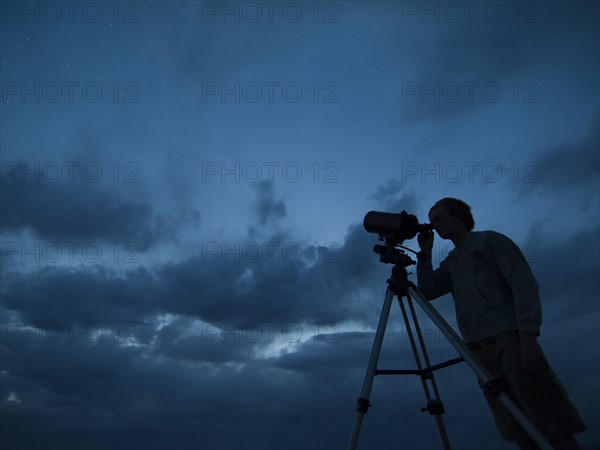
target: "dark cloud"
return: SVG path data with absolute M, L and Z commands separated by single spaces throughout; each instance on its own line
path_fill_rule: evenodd
M 381 184 L 376 188 L 375 193 L 368 196 L 368 200 L 373 200 L 377 202 L 383 202 L 389 200 L 389 197 L 392 197 L 399 193 L 405 188 L 405 184 L 400 181 L 396 179 L 390 179 L 385 185 Z
M 600 114 L 597 110 L 589 122 L 588 128 L 584 135 L 574 137 L 572 141 L 557 145 L 551 148 L 543 148 L 537 149 L 533 156 L 533 165 L 521 188 L 521 195 L 529 195 L 533 192 L 540 192 L 547 195 L 559 191 L 574 193 L 580 192 L 578 200 L 584 200 L 587 207 L 591 207 L 591 189 L 597 188 L 597 181 L 600 174 L 600 161 L 599 157 L 600 139 L 599 135 L 600 123 Z
M 155 334 L 151 353 L 158 356 L 166 355 L 174 360 L 214 364 L 235 363 L 251 360 L 254 356 L 254 351 L 265 343 L 268 337 L 265 333 L 272 331 L 258 325 L 245 327 L 241 324 L 226 323 L 220 324 L 196 323 L 188 317 L 178 317 L 172 322 L 159 329 Z
M 28 274 L 12 273 L 3 279 L 3 306 L 19 312 L 26 323 L 36 323 L 70 321 L 110 326 L 111 321 L 143 322 L 156 313 L 173 313 L 195 317 L 210 323 L 279 323 L 312 321 L 339 322 L 353 317 L 362 306 L 350 301 L 354 293 L 362 288 L 378 263 L 376 255 L 371 252 L 373 238 L 359 226 L 349 228 L 344 245 L 314 248 L 307 244 L 302 245 L 287 235 L 275 235 L 268 239 L 269 246 L 260 249 L 260 255 L 240 251 L 235 254 L 220 253 L 191 258 L 178 263 L 167 263 L 153 273 L 141 268 L 128 270 L 121 274 L 96 266 L 75 269 L 60 267 L 44 266 Z M 33 273 L 35 278 L 34 284 L 25 282 Z
M 499 25 L 498 29 L 487 24 L 475 26 L 458 28 L 444 27 L 437 39 L 418 44 L 419 49 L 415 54 L 419 70 L 412 78 L 403 82 L 403 108 L 401 112 L 403 119 L 411 122 L 452 120 L 460 116 L 472 115 L 484 109 L 493 108 L 506 92 L 517 74 L 532 63 L 531 54 L 539 55 L 538 40 L 527 41 L 524 37 L 526 32 L 513 26 Z M 456 48 L 464 49 L 460 53 L 454 52 Z
M 539 67 L 544 67 L 543 71 L 561 71 L 563 66 L 559 61 L 569 60 L 583 71 L 588 63 L 582 55 L 587 52 L 594 54 L 598 53 L 597 24 L 590 18 L 598 15 L 598 5 L 578 2 L 566 6 L 562 1 L 524 4 L 516 9 L 506 4 L 495 4 L 494 9 L 500 12 L 499 20 L 486 19 L 488 12 L 475 11 L 469 25 L 458 26 L 445 19 L 438 6 L 438 18 L 433 14 L 421 16 L 422 4 L 417 7 L 418 13 L 410 18 L 414 22 L 437 22 L 432 31 L 436 34 L 435 39 L 418 39 L 413 42 L 411 57 L 416 64 L 416 69 L 403 78 L 401 118 L 408 123 L 450 121 L 467 116 L 475 118 L 485 110 L 492 110 L 512 98 L 515 89 L 523 90 L 523 94 L 539 102 L 543 83 Z M 465 5 L 462 9 L 462 17 L 465 21 L 469 14 Z
M 23 323 L 36 326 L 43 329 L 59 326 L 59 331 L 67 333 L 68 329 L 60 325 L 66 323 L 89 324 L 93 326 L 110 328 L 114 323 L 142 323 L 147 315 L 157 312 L 158 304 L 153 290 L 154 280 L 150 273 L 141 268 L 132 271 L 124 278 L 97 265 L 88 268 L 70 269 L 70 268 L 46 266 L 27 274 L 7 273 L 2 279 L 2 307 L 19 312 Z M 36 276 L 34 281 L 29 282 L 32 273 Z
M 530 233 L 528 239 L 531 244 L 530 264 L 540 286 L 544 308 L 545 323 L 551 324 L 579 317 L 585 317 L 591 314 L 596 314 L 600 308 L 598 301 L 598 294 L 600 290 L 600 284 L 597 275 L 600 271 L 600 262 L 598 258 L 600 251 L 600 243 L 598 239 L 600 227 L 596 226 L 564 238 L 559 242 L 551 240 L 540 231 Z M 577 264 L 572 263 L 576 258 Z
M 44 176 L 39 170 L 36 174 L 28 174 L 25 179 L 17 174 L 5 177 L 0 194 L 0 200 L 2 204 L 1 217 L 3 231 L 17 233 L 29 230 L 34 236 L 51 241 L 57 240 L 62 241 L 102 240 L 135 242 L 141 248 L 146 248 L 162 240 L 172 237 L 172 230 L 169 223 L 163 216 L 153 214 L 151 205 L 142 201 L 134 201 L 121 198 L 116 190 L 92 183 L 62 181 L 54 183 L 46 181 Z M 18 164 L 19 172 L 28 166 L 23 162 Z
M 379 208 L 389 212 L 399 212 L 403 210 L 407 211 L 410 214 L 414 214 L 417 208 L 417 200 L 415 196 L 412 192 L 404 193 L 407 187 L 406 183 L 394 178 L 387 181 L 387 183 L 378 185 L 374 193 L 368 196 L 368 200 L 375 202 Z
M 11 283 L 3 293 L 4 306 L 21 312 L 20 323 L 31 326 L 41 323 L 77 323 L 59 337 L 51 327 L 37 333 L 4 326 L 2 343 L 3 367 L 11 369 L 3 375 L 2 393 L 5 422 L 12 425 L 4 438 L 10 442 L 30 426 L 20 418 L 24 407 L 70 404 L 104 409 L 106 417 L 115 404 L 126 411 L 119 428 L 109 435 L 132 448 L 144 448 L 151 444 L 166 448 L 203 436 L 215 445 L 245 446 L 249 439 L 262 448 L 288 448 L 289 432 L 309 431 L 326 448 L 336 448 L 348 438 L 374 337 L 373 332 L 342 332 L 338 327 L 342 320 L 352 319 L 374 328 L 380 311 L 386 268 L 374 270 L 379 264 L 370 250 L 371 236 L 357 225 L 349 228 L 344 246 L 339 249 L 340 263 L 293 264 L 285 269 L 276 269 L 286 261 L 269 264 L 237 264 L 191 260 L 160 270 L 153 278 L 146 271 L 131 271 L 124 280 L 112 279 L 110 272 L 92 271 L 69 275 L 58 269 L 41 271 L 34 277 L 40 281 L 29 289 L 21 283 Z M 376 377 L 370 412 L 364 426 L 362 442 L 381 448 L 404 439 L 412 449 L 424 444 L 435 446 L 438 440 L 434 422 L 419 412 L 425 401 L 420 382 L 415 376 Z M 454 440 L 480 445 L 470 430 L 474 425 L 495 436 L 495 428 L 472 373 L 463 364 L 438 372 L 438 381 L 447 412 L 447 425 Z M 399 311 L 394 303 L 379 368 L 416 368 Z M 435 364 L 456 357 L 456 353 L 429 321 L 421 319 L 431 359 Z M 223 281 L 252 267 L 256 278 L 245 290 L 229 289 Z M 73 432 L 43 421 L 38 429 L 57 443 L 69 442 Z M 576 359 L 564 382 L 569 386 L 583 382 L 587 359 Z M 115 419 L 111 416 L 92 423 L 80 419 L 76 428 L 89 439 L 96 437 L 94 425 Z M 561 265 L 543 255 L 546 266 L 536 272 L 543 285 Z M 278 342 L 294 346 L 266 358 L 257 355 Z M 587 238 L 583 234 L 564 246 L 581 250 Z M 291 420 L 281 412 L 283 408 L 302 410 L 302 417 Z M 161 326 L 158 313 L 174 315 L 167 324 Z M 260 434 L 269 430 L 273 445 L 260 441 Z M 355 296 L 362 288 L 372 299 L 366 302 Z M 545 304 L 552 327 L 555 305 Z M 436 305 L 442 312 L 452 305 L 439 300 Z M 79 306 L 67 300 L 85 297 L 87 301 Z M 278 408 L 277 416 L 269 419 L 268 408 Z M 6 401 L 13 391 L 21 403 Z M 300 343 L 298 329 L 306 341 Z M 321 431 L 314 431 L 315 419 Z M 121 334 L 114 332 L 120 322 Z M 251 410 L 262 417 L 249 416 Z M 276 283 L 290 286 L 287 291 Z M 391 417 L 396 425 L 389 429 Z M 582 284 L 581 290 L 593 288 Z M 578 340 L 574 334 L 567 341 Z
M 278 201 L 275 201 L 274 187 L 273 182 L 267 181 L 262 181 L 256 184 L 255 189 L 258 197 L 257 201 L 256 210 L 260 224 L 264 225 L 272 219 L 284 218 L 287 214 L 287 209 L 285 204 L 282 200 Z
M 356 309 L 364 306 L 351 301 L 356 291 L 364 288 L 377 264 L 377 256 L 371 251 L 373 238 L 359 226 L 350 227 L 342 245 L 335 244 L 315 248 L 309 244 L 300 242 L 285 234 L 274 235 L 267 239 L 269 249 L 263 248 L 259 258 L 241 256 L 238 261 L 230 256 L 220 254 L 204 260 L 195 259 L 164 268 L 160 274 L 166 292 L 171 294 L 171 303 L 166 307 L 175 312 L 194 315 L 210 322 L 259 323 L 279 323 L 312 321 L 329 322 L 340 322 L 359 314 Z
M 245 446 L 249 440 L 262 448 L 293 448 L 288 433 L 308 432 L 326 448 L 335 448 L 347 440 L 374 336 L 373 332 L 342 332 L 338 326 L 347 320 L 373 328 L 377 323 L 389 268 L 379 263 L 371 248 L 377 237 L 366 233 L 359 223 L 349 227 L 342 245 L 336 248 L 303 246 L 303 258 L 284 258 L 280 252 L 254 260 L 222 254 L 167 263 L 153 272 L 141 268 L 118 274 L 99 267 L 79 268 L 45 267 L 25 275 L 11 274 L 3 278 L 2 295 L 4 312 L 2 347 L 4 373 L 1 393 L 5 422 L 12 424 L 5 442 L 26 442 L 31 449 L 37 445 L 22 435 L 31 425 L 22 419 L 22 409 L 60 405 L 64 423 L 68 408 L 102 408 L 105 417 L 95 422 L 81 420 L 67 429 L 42 420 L 37 430 L 57 443 L 72 442 L 74 433 L 101 443 L 103 437 L 94 433 L 99 423 L 109 426 L 115 404 L 124 410 L 119 426 L 109 437 L 130 448 L 146 448 L 150 445 L 168 448 L 196 437 L 217 446 Z M 565 297 L 583 299 L 588 292 L 597 292 L 597 247 L 589 248 L 597 231 L 581 233 L 557 248 L 547 244 L 543 235 L 537 237 L 540 244 L 539 265 L 532 265 L 544 292 L 545 330 L 557 326 L 561 321 L 598 312 L 595 303 L 565 302 Z M 365 425 L 363 443 L 381 448 L 404 439 L 408 446 L 439 445 L 434 422 L 419 413 L 425 401 L 418 378 L 377 378 L 372 397 L 373 406 Z M 471 372 L 465 366 L 445 369 L 438 377 L 446 406 L 448 425 L 454 439 L 479 445 L 471 430 L 474 425 L 492 435 L 496 429 Z M 380 362 L 380 368 L 415 368 L 398 307 L 394 304 Z M 432 361 L 441 362 L 456 356 L 455 351 L 426 323 L 426 337 Z M 375 195 L 386 205 L 411 204 L 411 197 L 394 198 L 402 188 L 392 182 L 390 190 L 382 186 Z M 569 386 L 580 383 L 588 365 L 586 358 L 576 358 L 564 381 Z M 585 270 L 577 266 L 568 271 L 555 254 L 578 253 Z M 281 412 L 284 408 L 302 410 L 302 418 L 292 420 Z M 293 242 L 292 237 L 282 232 L 270 236 L 270 242 Z M 449 318 L 452 304 L 441 299 L 435 305 Z M 270 420 L 268 408 L 278 408 L 278 416 Z M 270 433 L 272 445 L 260 440 L 263 433 Z M 272 357 L 259 356 L 272 346 Z M 270 186 L 264 196 L 273 200 Z M 259 410 L 261 418 L 247 415 Z M 277 350 L 279 344 L 292 346 Z M 315 419 L 321 431 L 315 432 Z M 585 414 L 595 414 L 585 407 Z

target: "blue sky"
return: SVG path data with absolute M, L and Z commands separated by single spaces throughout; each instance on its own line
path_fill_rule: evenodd
M 585 447 L 599 446 L 599 178 L 599 11 L 597 2 L 207 2 L 2 2 L 0 45 L 1 103 L 1 300 L 0 395 L 4 444 L 11 448 L 295 448 L 318 449 L 344 448 L 349 436 L 390 268 L 379 263 L 371 248 L 378 238 L 363 231 L 362 219 L 369 210 L 408 211 L 425 223 L 429 208 L 443 196 L 460 197 L 472 206 L 477 230 L 495 230 L 510 236 L 523 250 L 541 287 L 544 315 L 540 343 L 590 429 L 577 437 Z M 375 380 L 371 408 L 363 426 L 361 448 L 440 448 L 434 420 L 417 412 L 425 400 L 417 378 L 393 377 Z M 438 383 L 448 411 L 446 419 L 451 442 L 459 449 L 505 449 L 470 369 L 456 365 L 438 373 Z M 403 369 L 414 365 L 398 307 L 393 309 L 380 365 Z M 433 361 L 454 358 L 456 352 L 423 316 Z M 434 303 L 452 325 L 455 316 L 449 295 Z M 441 261 L 453 244 L 436 239 L 434 262 Z

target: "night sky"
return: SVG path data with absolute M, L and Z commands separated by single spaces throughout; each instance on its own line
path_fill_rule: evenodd
M 523 251 L 540 285 L 544 318 L 539 342 L 590 429 L 576 437 L 585 448 L 600 448 L 600 369 L 599 3 L 591 1 L 489 2 L 312 1 L 286 2 L 115 1 L 51 2 L 2 0 L 0 41 L 1 99 L 1 237 L 0 446 L 10 449 L 339 449 L 348 442 L 391 268 L 371 250 L 378 237 L 365 231 L 361 222 L 368 211 L 410 212 L 426 223 L 430 206 L 445 196 L 457 197 L 472 205 L 477 231 L 494 230 L 509 236 Z M 376 377 L 358 448 L 423 450 L 443 448 L 434 418 L 419 411 L 426 401 L 418 376 Z M 456 450 L 516 449 L 501 439 L 473 372 L 463 363 L 437 372 L 448 434 Z M 411 369 L 415 364 L 399 308 L 393 305 L 379 368 Z M 458 356 L 427 316 L 418 313 L 433 364 Z M 453 300 L 449 294 L 432 303 L 456 329 Z M 454 246 L 436 236 L 433 258 L 435 268 Z M 404 244 L 417 250 L 416 238 Z

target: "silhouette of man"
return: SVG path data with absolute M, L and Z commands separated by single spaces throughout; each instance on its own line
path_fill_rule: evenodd
M 432 207 L 429 213 L 430 222 L 440 238 L 451 240 L 456 246 L 441 263 L 437 269 L 433 270 L 431 259 L 434 238 L 432 232 L 418 234 L 418 241 L 420 248 L 417 270 L 419 289 L 429 301 L 451 292 L 454 299 L 458 326 L 467 345 L 494 378 L 501 378 L 507 387 L 506 391 L 555 449 L 565 450 L 580 449 L 573 435 L 587 428 L 562 385 L 549 365 L 537 340 L 542 319 L 542 312 L 537 282 L 524 256 L 516 244 L 506 236 L 493 231 L 473 232 L 474 222 L 470 206 L 458 199 L 444 197 Z M 495 396 L 491 396 L 486 387 L 482 388 L 503 439 L 517 443 L 520 449 L 527 450 L 539 448 Z

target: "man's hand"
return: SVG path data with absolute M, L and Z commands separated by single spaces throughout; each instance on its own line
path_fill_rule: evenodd
M 548 366 L 548 364 L 538 343 L 536 335 L 533 333 L 525 332 L 527 333 L 520 333 L 520 342 L 522 363 L 526 374 L 531 377 L 537 377 L 542 375 Z
M 423 231 L 418 234 L 418 243 L 421 250 L 426 253 L 431 253 L 433 248 L 434 236 L 432 230 L 426 230 L 428 231 Z

